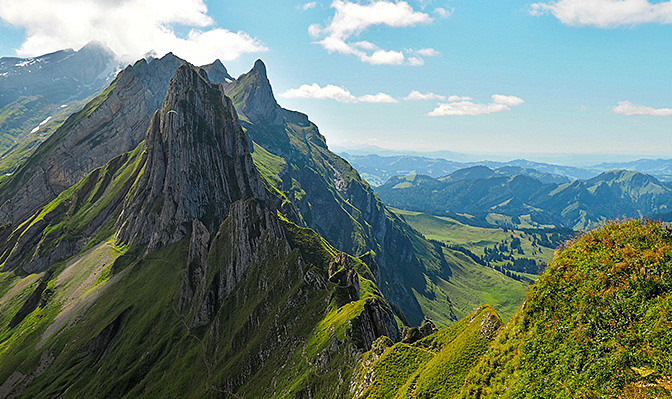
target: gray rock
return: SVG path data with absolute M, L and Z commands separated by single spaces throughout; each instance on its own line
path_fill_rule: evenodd
M 129 193 L 117 224 L 118 228 L 117 239 L 121 242 L 136 245 L 147 245 L 148 252 L 168 244 L 176 242 L 187 235 L 194 219 L 199 219 L 211 234 L 215 234 L 227 214 L 232 203 L 240 199 L 255 199 L 263 201 L 266 197 L 266 192 L 250 155 L 246 136 L 238 123 L 235 109 L 220 87 L 207 82 L 191 65 L 184 64 L 177 71 L 171 82 L 161 110 L 156 112 L 150 125 L 145 143 L 146 151 L 143 157 L 144 172 Z

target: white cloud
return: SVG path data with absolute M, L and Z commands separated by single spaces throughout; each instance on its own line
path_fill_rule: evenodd
M 375 95 L 366 95 L 362 96 L 357 99 L 361 102 L 374 103 L 397 103 L 398 101 L 391 96 L 387 94 L 383 93 L 379 93 Z
M 493 102 L 496 104 L 500 104 L 513 107 L 520 105 L 524 103 L 524 100 L 518 97 L 514 96 L 508 96 L 496 94 L 492 96 Z
M 448 10 L 444 8 L 440 7 L 438 7 L 434 9 L 434 13 L 438 15 L 439 17 L 444 18 L 451 16 L 454 10 Z
M 514 107 L 525 103 L 521 98 L 513 96 L 496 95 L 492 96 L 493 102 L 486 104 L 478 103 L 468 100 L 464 100 L 452 101 L 448 103 L 439 104 L 435 109 L 428 114 L 428 116 L 475 116 L 489 114 L 498 112 L 509 111 Z M 459 99 L 459 97 L 451 97 L 452 98 Z
M 365 50 L 376 50 L 377 48 L 377 46 L 373 43 L 366 41 L 361 41 L 354 43 L 354 46 L 361 48 Z
M 209 16 L 204 0 L 131 0 L 119 1 L 97 0 L 1 0 L 0 5 L 0 19 L 16 27 L 25 29 L 26 39 L 17 51 L 18 56 L 35 56 L 69 47 L 78 48 L 93 40 L 106 44 L 117 54 L 127 60 L 134 60 L 153 50 L 161 56 L 171 50 L 177 55 L 197 64 L 209 63 L 218 58 L 226 61 L 235 59 L 245 53 L 267 51 L 266 47 L 257 39 L 244 32 L 234 32 L 216 27 L 213 19 Z M 185 36 L 178 36 L 174 29 L 176 25 L 190 30 Z
M 636 105 L 627 101 L 622 102 L 618 102 L 618 106 L 614 107 L 613 112 L 621 114 L 631 116 L 656 116 L 661 117 L 668 116 L 672 116 L 672 108 L 658 108 L 658 109 L 646 106 Z
M 302 5 L 304 6 L 300 7 L 304 10 L 308 10 L 316 7 L 317 5 L 317 3 L 315 2 L 309 2 Z
M 340 102 L 351 103 L 357 102 L 357 97 L 351 94 L 350 91 L 342 87 L 331 85 L 326 85 L 325 87 L 321 87 L 315 83 L 311 85 L 304 84 L 297 89 L 290 89 L 280 95 L 282 97 L 287 98 L 320 99 L 320 100 L 327 99 L 335 100 Z
M 404 53 L 397 51 L 376 50 L 371 56 L 365 55 L 361 56 L 362 61 L 375 65 L 399 65 L 404 62 L 405 58 Z
M 409 93 L 403 100 L 410 101 L 423 101 L 432 100 L 445 101 L 447 97 L 433 93 L 423 93 L 414 90 Z
M 315 39 L 320 39 L 316 43 L 321 45 L 329 52 L 335 52 L 343 54 L 356 55 L 363 62 L 379 65 L 399 65 L 406 62 L 412 65 L 418 65 L 425 63 L 418 57 L 408 57 L 401 51 L 379 49 L 374 43 L 366 41 L 350 42 L 351 37 L 356 37 L 372 26 L 385 26 L 393 28 L 409 27 L 432 22 L 432 19 L 427 13 L 416 11 L 405 1 L 371 0 L 367 5 L 343 0 L 334 0 L 331 7 L 335 9 L 335 13 L 328 25 L 323 27 L 318 24 L 311 24 L 308 30 L 310 35 Z
M 353 35 L 361 33 L 370 26 L 381 25 L 386 25 L 390 27 L 411 27 L 421 23 L 427 23 L 432 21 L 428 14 L 417 12 L 405 1 L 398 2 L 386 1 L 385 0 L 373 1 L 366 5 L 340 0 L 336 0 L 332 3 L 331 7 L 337 10 L 330 24 L 325 31 L 331 35 L 343 39 L 347 39 Z
M 590 25 L 605 28 L 626 25 L 636 25 L 646 23 L 655 23 L 668 24 L 672 23 L 672 1 L 658 1 L 654 3 L 647 0 L 560 0 L 552 2 L 543 2 L 531 4 L 531 15 L 540 15 L 550 13 L 563 23 L 567 25 L 578 26 Z
M 388 94 L 380 93 L 373 95 L 365 95 L 358 97 L 355 96 L 346 88 L 329 84 L 323 87 L 315 83 L 310 85 L 306 84 L 302 85 L 297 89 L 290 89 L 280 95 L 281 97 L 286 98 L 316 99 L 323 100 L 328 99 L 346 103 L 355 103 L 359 102 L 368 103 L 396 103 L 398 101 Z

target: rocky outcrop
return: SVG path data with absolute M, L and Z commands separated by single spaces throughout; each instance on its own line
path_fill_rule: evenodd
M 60 193 L 77 182 L 94 169 L 103 165 L 113 158 L 133 149 L 144 139 L 151 117 L 164 99 L 169 82 L 176 70 L 184 61 L 169 53 L 162 58 L 148 62 L 143 59 L 123 70 L 109 88 L 92 101 L 81 111 L 69 117 L 63 125 L 29 157 L 26 161 L 0 188 L 0 224 L 11 223 L 15 225 L 55 198 Z
M 120 242 L 136 245 L 147 245 L 147 252 L 178 241 L 189 234 L 194 219 L 198 219 L 213 236 L 217 232 L 221 223 L 228 214 L 232 203 L 241 199 L 255 199 L 263 201 L 267 195 L 251 158 L 246 137 L 237 121 L 237 115 L 230 100 L 226 97 L 220 87 L 210 83 L 205 75 L 185 63 L 177 71 L 171 82 L 161 110 L 156 112 L 150 125 L 145 143 L 146 151 L 143 161 L 143 173 L 133 187 L 125 202 L 123 211 L 117 223 L 118 229 L 117 238 Z
M 432 321 L 428 320 L 424 320 L 420 327 L 405 327 L 402 333 L 402 342 L 409 344 L 411 344 L 419 340 L 429 336 L 434 333 L 438 331 Z
M 50 268 L 41 279 L 39 284 L 26 301 L 10 321 L 8 327 L 8 328 L 12 328 L 19 324 L 24 318 L 35 310 L 44 300 L 43 295 L 51 278 L 53 275 L 54 270 Z
M 378 338 L 385 335 L 394 341 L 400 340 L 400 334 L 392 311 L 387 303 L 381 300 L 367 301 L 364 307 L 364 311 L 356 318 L 350 322 L 351 329 L 350 333 L 357 348 L 363 351 L 371 349 L 373 342 Z
M 192 268 L 195 272 L 190 272 L 185 278 L 181 298 L 183 309 L 185 304 L 194 303 L 196 310 L 190 323 L 191 328 L 202 326 L 211 322 L 226 299 L 245 278 L 251 264 L 262 264 L 275 257 L 285 257 L 291 251 L 277 217 L 264 204 L 254 200 L 239 200 L 231 206 L 229 215 L 213 240 L 212 251 L 206 260 L 200 262 L 201 269 Z M 214 278 L 209 282 L 206 277 L 208 270 L 214 271 Z M 202 231 L 195 231 L 195 234 L 202 234 Z M 193 287 L 192 295 L 188 287 Z
M 215 60 L 213 63 L 200 67 L 205 70 L 209 79 L 213 83 L 220 83 L 224 84 L 232 82 L 234 79 L 228 72 L 225 66 L 221 62 L 220 60 Z
M 231 96 L 236 95 L 238 101 L 245 105 L 239 108 L 239 110 L 245 118 L 252 122 L 256 121 L 264 123 L 277 124 L 282 124 L 280 108 L 275 98 L 268 79 L 267 74 L 266 66 L 261 60 L 257 60 L 251 70 L 246 74 L 242 75 L 236 80 L 225 86 L 227 95 Z

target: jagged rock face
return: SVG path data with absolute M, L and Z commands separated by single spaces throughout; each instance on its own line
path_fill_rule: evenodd
M 274 257 L 286 257 L 290 248 L 276 215 L 272 213 L 265 204 L 252 200 L 241 200 L 232 204 L 228 217 L 215 237 L 211 246 L 211 252 L 203 252 L 204 244 L 210 236 L 200 222 L 194 222 L 189 252 L 189 270 L 183 283 L 180 304 L 180 309 L 187 314 L 192 314 L 190 327 L 200 327 L 211 322 L 226 299 L 245 278 L 248 269 L 253 263 L 262 264 Z M 208 269 L 214 270 L 214 277 L 210 283 L 207 279 Z
M 240 199 L 250 199 L 265 200 L 266 194 L 249 152 L 249 147 L 246 137 L 238 123 L 235 109 L 220 87 L 212 84 L 192 67 L 186 64 L 179 68 L 171 82 L 161 110 L 154 115 L 145 140 L 146 151 L 143 173 L 128 196 L 118 223 L 119 229 L 117 237 L 123 243 L 147 245 L 149 251 L 179 240 L 187 235 L 194 219 L 199 219 L 210 233 L 214 235 L 227 214 L 232 203 Z
M 200 67 L 205 70 L 210 81 L 214 83 L 221 83 L 223 84 L 232 82 L 234 79 L 228 72 L 224 65 L 222 64 L 220 60 L 213 61 L 213 63 Z
M 275 98 L 268 79 L 265 65 L 261 60 L 257 60 L 252 69 L 246 74 L 242 75 L 236 80 L 225 86 L 225 90 L 228 96 L 236 95 L 243 106 L 238 108 L 238 112 L 242 113 L 249 121 L 267 123 L 275 125 L 283 123 L 282 112 Z
M 103 165 L 111 159 L 134 149 L 143 139 L 152 116 L 163 100 L 170 80 L 183 61 L 169 53 L 162 58 L 149 62 L 142 60 L 121 72 L 111 87 L 79 113 L 72 115 L 24 164 L 0 189 L 0 224 L 11 223 L 15 225 L 56 197 L 60 193 L 74 184 L 94 169 Z

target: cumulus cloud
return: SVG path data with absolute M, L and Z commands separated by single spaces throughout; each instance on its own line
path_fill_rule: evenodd
M 409 65 L 414 66 L 420 66 L 424 65 L 424 61 L 422 58 L 418 57 L 408 57 L 408 59 L 407 60 Z
M 349 39 L 358 36 L 372 26 L 385 26 L 393 28 L 412 27 L 421 24 L 431 23 L 432 19 L 427 13 L 416 11 L 405 1 L 371 0 L 367 5 L 343 0 L 334 0 L 331 6 L 335 10 L 335 14 L 327 25 L 311 24 L 308 30 L 311 36 L 330 53 L 334 52 L 342 54 L 355 55 L 363 62 L 378 65 L 398 65 L 406 63 L 412 65 L 421 65 L 425 62 L 419 57 L 409 57 L 402 51 L 398 51 L 381 49 L 373 43 L 366 41 L 353 42 Z
M 513 107 L 520 105 L 524 103 L 524 100 L 518 97 L 514 96 L 508 96 L 496 94 L 492 96 L 493 102 L 496 104 L 500 104 L 508 106 Z
M 672 23 L 672 1 L 662 1 L 652 2 L 648 0 L 560 0 L 552 2 L 543 2 L 531 4 L 531 15 L 551 14 L 563 23 L 568 25 L 577 26 L 589 25 L 604 28 L 627 25 L 636 25 L 646 23 L 655 23 L 668 24 Z
M 69 47 L 78 48 L 94 40 L 105 44 L 126 61 L 137 59 L 151 51 L 161 55 L 170 51 L 196 64 L 208 63 L 218 58 L 226 61 L 235 59 L 243 54 L 267 51 L 266 47 L 257 39 L 244 32 L 234 32 L 215 26 L 214 20 L 209 16 L 204 0 L 127 0 L 119 1 L 97 0 L 1 0 L 0 5 L 0 19 L 16 27 L 25 29 L 26 39 L 17 51 L 18 56 L 34 56 Z M 185 35 L 177 35 L 175 26 L 189 30 Z
M 398 101 L 391 96 L 387 94 L 383 93 L 379 93 L 375 95 L 365 95 L 358 98 L 359 102 L 376 103 L 397 103 Z
M 422 93 L 418 91 L 414 90 L 409 93 L 403 100 L 410 101 L 424 101 L 431 100 L 446 101 L 446 96 L 436 94 L 431 92 L 429 93 Z
M 521 98 L 513 96 L 505 96 L 496 94 L 492 96 L 493 102 L 485 104 L 481 103 L 476 103 L 467 97 L 468 101 L 458 97 L 453 97 L 456 101 L 440 104 L 432 111 L 427 116 L 475 116 L 489 114 L 498 112 L 509 111 L 514 107 L 525 103 Z
M 616 113 L 631 116 L 658 116 L 656 117 L 672 116 L 672 108 L 654 108 L 646 106 L 636 105 L 627 101 L 619 102 L 617 106 L 612 110 Z
M 355 96 L 346 88 L 330 84 L 323 87 L 315 83 L 310 85 L 305 84 L 296 89 L 290 89 L 280 95 L 281 97 L 286 98 L 316 99 L 323 100 L 327 99 L 345 103 L 397 103 L 396 99 L 389 95 L 384 93 L 380 93 L 373 95 L 364 95 L 359 97 Z
M 399 65 L 404 62 L 405 58 L 404 54 L 402 52 L 390 50 L 391 51 L 381 50 L 376 50 L 373 54 L 369 56 L 365 54 L 361 56 L 362 60 L 371 64 L 376 65 Z
M 316 7 L 317 5 L 317 3 L 315 2 L 309 2 L 304 4 L 300 7 L 304 10 L 308 10 Z

